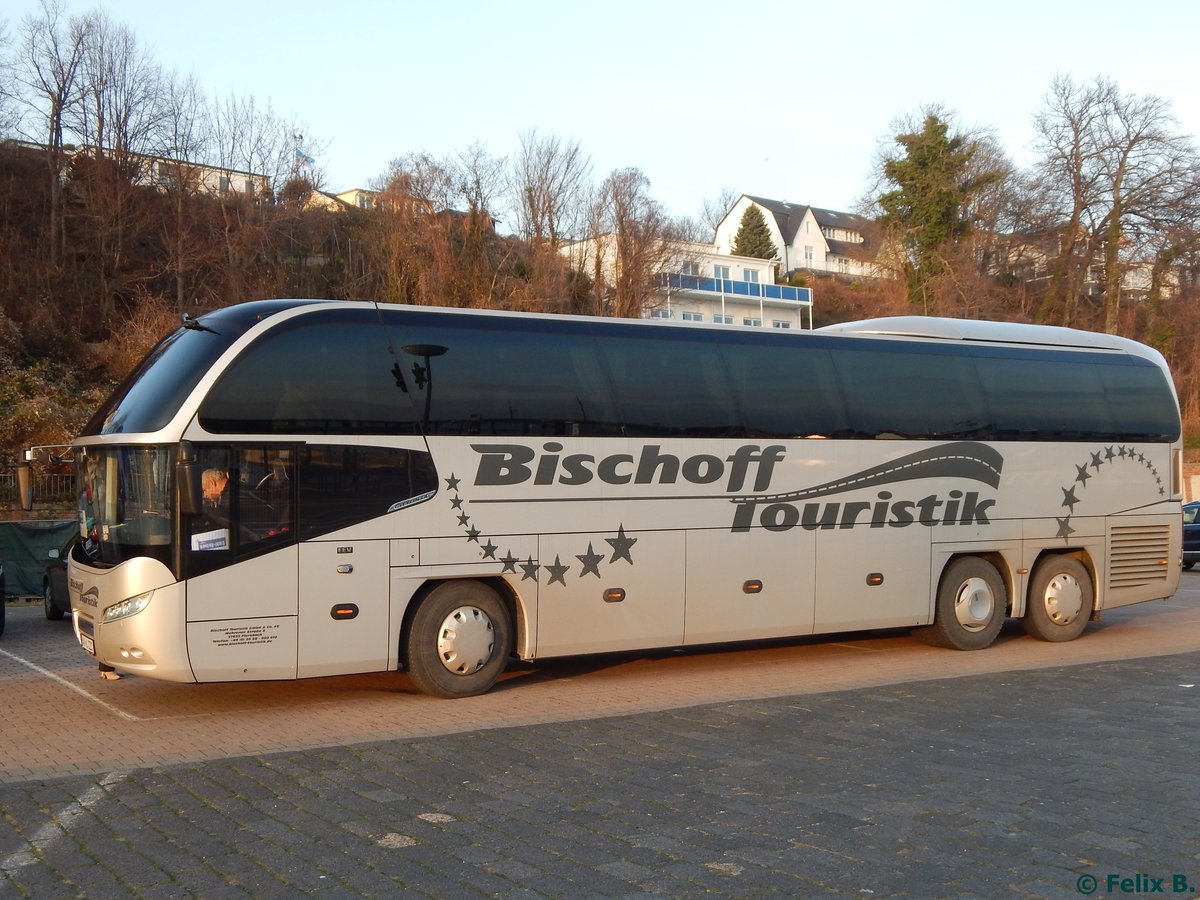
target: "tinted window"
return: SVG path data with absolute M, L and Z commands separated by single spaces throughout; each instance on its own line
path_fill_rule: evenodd
M 593 337 L 577 326 L 515 319 L 473 320 L 456 316 L 422 317 L 414 314 L 388 325 L 393 341 L 397 344 L 402 372 L 418 416 L 427 420 L 426 433 L 445 434 L 594 436 L 620 434 L 620 427 Z
M 982 356 L 977 360 L 981 379 L 990 399 L 997 428 L 997 438 L 1005 440 L 1173 440 L 1179 435 L 1178 413 L 1163 374 L 1157 366 L 1121 356 L 1076 356 L 1031 352 L 1018 357 Z
M 188 574 L 194 576 L 285 546 L 296 540 L 292 513 L 295 503 L 295 448 L 286 446 L 242 445 L 201 445 L 195 446 L 195 464 L 188 469 L 202 507 L 196 513 L 183 516 Z
M 992 433 L 987 405 L 981 391 L 973 360 L 966 356 L 930 353 L 925 347 L 901 348 L 858 348 L 834 354 L 834 362 L 845 400 L 851 435 L 860 437 L 927 438 L 990 437 Z
M 601 352 L 610 376 L 626 434 L 636 436 L 741 437 L 745 431 L 718 345 L 710 332 L 664 328 L 625 327 L 601 330 L 597 336 Z
M 410 398 L 397 384 L 386 331 L 364 310 L 302 316 L 272 331 L 253 344 L 231 364 L 202 404 L 199 415 L 201 425 L 215 433 L 343 434 L 417 434 L 419 427 Z
M 722 350 L 748 436 L 752 438 L 778 438 L 831 437 L 845 432 L 847 427 L 844 401 L 829 352 L 821 347 L 787 341 L 763 342 L 744 340 L 727 343 Z
M 201 378 L 227 349 L 255 323 L 282 310 L 301 305 L 304 301 L 260 301 L 222 309 L 202 317 L 202 324 L 180 329 L 162 340 L 131 373 L 85 426 L 82 435 L 149 432 L 163 428 L 177 412 Z
M 437 489 L 437 477 L 430 455 L 424 452 L 360 446 L 310 446 L 299 450 L 298 527 L 301 539 L 308 539 L 400 509 L 426 498 Z
M 269 333 L 234 361 L 201 407 L 200 422 L 211 431 L 234 433 L 349 434 L 417 434 L 423 428 L 430 434 L 566 436 L 827 437 L 1036 440 L 1173 440 L 1179 433 L 1178 411 L 1162 371 L 1150 362 L 1118 354 L 958 345 L 806 335 L 792 336 L 646 326 L 607 321 L 479 317 L 393 308 L 382 311 L 343 309 L 298 318 Z

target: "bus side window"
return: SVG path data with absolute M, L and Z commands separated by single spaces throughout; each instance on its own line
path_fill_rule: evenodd
M 665 328 L 657 336 L 618 326 L 600 337 L 600 350 L 612 381 L 625 433 L 630 436 L 744 437 L 745 431 L 719 347 L 709 334 L 702 332 L 676 334 Z
M 837 437 L 847 428 L 844 404 L 828 351 L 818 347 L 796 347 L 792 341 L 726 343 L 722 348 L 749 438 L 784 438 Z
M 307 540 L 338 529 L 384 515 L 394 508 L 399 509 L 433 495 L 438 479 L 429 453 L 401 449 L 347 445 L 308 445 L 299 450 L 297 527 L 300 539 Z

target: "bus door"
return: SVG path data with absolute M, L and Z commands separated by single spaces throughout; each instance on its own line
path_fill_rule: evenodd
M 654 531 L 627 533 L 622 526 L 616 532 L 538 536 L 539 564 L 528 573 L 538 581 L 538 609 L 537 655 L 550 656 L 651 648 L 680 645 L 683 635 L 684 531 Z
M 183 517 L 183 557 L 186 577 L 187 643 L 194 676 L 200 681 L 279 679 L 296 677 L 298 561 L 293 518 L 294 494 L 291 451 L 287 448 L 197 445 L 194 473 L 203 510 Z
M 931 528 L 915 523 L 907 527 L 877 529 L 861 526 L 845 529 L 820 530 L 816 532 L 816 632 L 822 633 L 926 624 L 930 621 L 931 561 Z
M 811 634 L 814 620 L 814 534 L 799 528 L 774 532 L 758 526 L 742 533 L 732 533 L 727 529 L 687 531 L 687 563 L 685 645 Z
M 389 558 L 390 544 L 388 540 L 319 540 L 301 543 L 299 559 L 299 623 L 297 676 L 304 677 L 385 670 L 389 667 Z

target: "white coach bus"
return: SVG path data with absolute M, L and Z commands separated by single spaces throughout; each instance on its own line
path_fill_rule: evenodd
M 884 319 L 800 333 L 714 326 L 281 299 L 246 303 L 190 320 L 160 343 L 91 420 L 75 445 L 82 535 L 68 566 L 76 632 L 83 649 L 121 672 L 186 682 L 274 679 L 404 669 L 421 691 L 451 698 L 489 690 L 509 661 L 908 626 L 930 643 L 964 650 L 987 647 L 1009 615 L 1046 641 L 1072 640 L 1103 610 L 1174 594 L 1181 574 L 1181 426 L 1172 381 L 1160 353 L 1126 339 L 1058 328 L 923 318 Z

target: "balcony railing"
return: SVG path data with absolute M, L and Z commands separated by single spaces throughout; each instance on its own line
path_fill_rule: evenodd
M 812 306 L 812 289 L 780 285 L 679 274 L 659 274 L 658 279 L 658 286 L 664 289 L 753 298 L 788 301 L 805 306 Z

